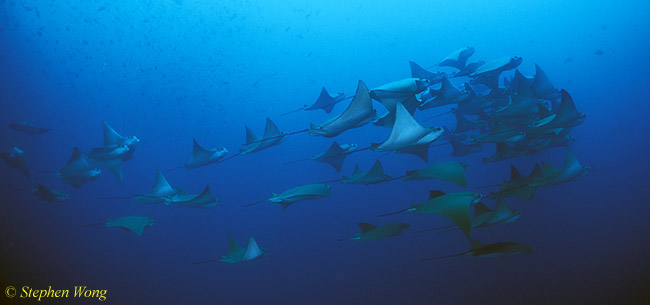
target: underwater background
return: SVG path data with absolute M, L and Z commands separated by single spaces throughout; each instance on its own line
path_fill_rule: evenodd
M 106 303 L 121 304 L 650 304 L 650 206 L 648 115 L 650 111 L 650 4 L 646 1 L 274 1 L 60 1 L 0 0 L 0 149 L 22 148 L 34 181 L 70 194 L 66 203 L 43 202 L 28 192 L 32 181 L 5 163 L 0 163 L 1 286 L 71 289 L 75 284 L 108 291 Z M 410 76 L 408 60 L 430 67 L 455 50 L 469 45 L 476 49 L 473 59 L 489 60 L 505 56 L 522 56 L 521 72 L 529 77 L 540 64 L 555 86 L 570 92 L 579 110 L 588 118 L 570 133 L 577 138 L 571 147 L 582 164 L 591 166 L 591 172 L 579 181 L 539 189 L 532 200 L 509 198 L 508 205 L 521 211 L 518 221 L 473 232 L 471 236 L 485 242 L 514 241 L 530 245 L 534 253 L 492 259 L 459 257 L 421 264 L 419 259 L 467 251 L 469 244 L 461 232 L 411 234 L 416 230 L 450 224 L 438 215 L 399 214 L 386 219 L 374 217 L 427 200 L 429 190 L 462 191 L 467 189 L 439 180 L 364 185 L 332 184 L 333 197 L 296 203 L 285 211 L 267 202 L 247 209 L 243 206 L 298 185 L 340 178 L 330 166 L 317 162 L 283 163 L 325 152 L 333 140 L 301 134 L 288 136 L 280 146 L 194 170 L 181 169 L 164 173 L 170 183 L 197 194 L 208 184 L 221 205 L 206 210 L 163 205 L 140 205 L 133 200 L 100 199 L 149 193 L 157 172 L 183 165 L 192 150 L 192 137 L 207 148 L 222 147 L 236 153 L 245 140 L 245 125 L 261 135 L 267 116 L 284 132 L 300 131 L 344 111 L 346 102 L 338 104 L 330 115 L 318 110 L 280 115 L 315 101 L 321 88 L 353 95 L 359 79 L 371 88 Z M 122 183 L 102 167 L 101 178 L 75 190 L 53 173 L 65 165 L 75 145 L 85 152 L 102 145 L 102 120 L 123 135 L 136 135 L 141 141 L 133 158 L 124 164 Z M 565 149 L 554 148 L 532 155 L 486 164 L 480 160 L 493 154 L 495 145 L 485 145 L 481 152 L 460 158 L 451 158 L 449 145 L 430 148 L 430 162 L 457 160 L 467 163 L 468 190 L 489 193 L 479 187 L 507 181 L 511 163 L 525 173 L 544 160 L 561 168 Z M 226 253 L 228 232 L 242 245 L 250 235 L 270 253 L 258 260 L 241 264 L 191 264 L 196 261 L 220 257 Z M 359 233 L 358 221 L 380 225 L 398 221 L 411 224 L 401 236 L 366 243 L 336 240 Z M 81 226 L 129 215 L 148 216 L 157 221 L 140 236 L 114 228 Z M 334 140 L 364 146 L 387 138 L 391 130 L 369 125 L 343 133 Z M 426 164 L 413 155 L 391 154 L 381 158 L 386 173 L 395 177 Z M 349 155 L 340 174 L 349 175 L 356 163 L 367 170 L 381 153 L 366 151 Z M 450 107 L 418 111 L 414 117 L 425 126 L 455 126 L 453 114 L 423 122 Z M 25 120 L 53 131 L 33 137 L 7 128 L 10 123 Z M 2 304 L 27 304 L 35 300 L 0 298 Z M 69 299 L 64 302 L 90 303 L 99 301 Z

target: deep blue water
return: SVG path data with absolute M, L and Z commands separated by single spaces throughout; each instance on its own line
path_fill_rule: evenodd
M 1 286 L 71 289 L 75 284 L 108 291 L 106 303 L 123 304 L 647 304 L 650 266 L 648 151 L 650 64 L 650 5 L 645 1 L 400 1 L 261 2 L 251 1 L 56 1 L 0 0 L 0 151 L 16 146 L 24 151 L 33 181 L 71 194 L 66 203 L 47 203 L 20 189 L 31 189 L 30 180 L 4 163 L 0 164 L 1 194 L 0 218 Z M 330 115 L 316 111 L 279 115 L 313 101 L 322 87 L 352 95 L 360 78 L 371 88 L 410 76 L 408 60 L 430 67 L 453 51 L 469 45 L 477 49 L 472 59 L 489 60 L 504 56 L 522 56 L 520 72 L 531 77 L 537 62 L 557 87 L 571 92 L 579 111 L 587 114 L 587 120 L 570 133 L 577 138 L 572 147 L 581 163 L 593 169 L 579 181 L 539 189 L 532 200 L 509 198 L 508 204 L 523 214 L 516 222 L 473 231 L 472 236 L 484 242 L 514 241 L 531 245 L 533 254 L 490 259 L 460 257 L 420 264 L 418 259 L 467 251 L 469 244 L 461 232 L 412 234 L 416 230 L 450 224 L 437 215 L 402 214 L 384 218 L 374 217 L 427 200 L 428 190 L 461 191 L 465 189 L 442 181 L 395 182 L 368 186 L 332 184 L 333 197 L 296 203 L 283 212 L 279 206 L 266 203 L 248 208 L 242 206 L 295 186 L 340 178 L 331 167 L 317 162 L 285 163 L 323 152 L 334 140 L 301 134 L 288 137 L 281 145 L 215 165 L 165 173 L 170 183 L 196 193 L 208 185 L 222 204 L 209 210 L 160 205 L 140 206 L 133 200 L 99 200 L 149 192 L 157 171 L 182 165 L 190 154 L 194 137 L 206 148 L 225 147 L 235 153 L 245 140 L 245 124 L 261 135 L 266 117 L 272 118 L 283 132 L 297 131 L 341 113 L 348 101 L 338 104 Z M 133 158 L 123 164 L 123 183 L 104 168 L 102 177 L 75 190 L 52 173 L 65 165 L 75 145 L 85 152 L 102 145 L 102 120 L 123 134 L 142 139 Z M 495 151 L 490 143 L 479 153 L 452 160 L 449 145 L 430 149 L 430 161 L 455 160 L 466 162 L 470 190 L 508 180 L 510 163 L 527 175 L 537 162 L 546 161 L 561 167 L 565 150 L 556 147 L 538 154 L 486 164 L 480 161 Z M 260 260 L 239 264 L 191 264 L 196 261 L 225 255 L 228 232 L 244 245 L 249 235 L 270 252 Z M 359 232 L 356 222 L 379 224 L 404 221 L 412 226 L 400 236 L 366 243 L 336 241 Z M 115 228 L 81 226 L 128 215 L 149 216 L 157 221 L 140 237 Z M 385 140 L 390 130 L 370 124 L 333 138 L 340 143 L 355 143 L 362 147 Z M 381 158 L 385 171 L 395 177 L 426 164 L 412 155 L 392 154 Z M 349 155 L 341 173 L 348 176 L 357 162 L 366 171 L 381 153 L 366 151 Z M 414 117 L 425 125 L 454 127 L 451 114 L 428 121 L 423 120 L 450 107 L 418 111 Z M 32 137 L 5 127 L 23 119 L 53 131 Z M 29 304 L 37 301 L 0 296 L 1 304 Z M 98 299 L 69 300 L 64 302 L 99 303 Z

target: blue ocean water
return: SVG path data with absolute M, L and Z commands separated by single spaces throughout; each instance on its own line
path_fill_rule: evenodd
M 650 266 L 648 154 L 650 63 L 650 5 L 645 1 L 348 1 L 54 1 L 0 0 L 0 126 L 24 120 L 53 130 L 37 137 L 0 127 L 0 150 L 20 147 L 32 174 L 31 180 L 3 162 L 0 166 L 1 201 L 0 212 L 1 286 L 70 289 L 78 285 L 108 290 L 105 303 L 123 304 L 647 304 Z M 382 218 L 374 217 L 428 200 L 429 190 L 490 192 L 480 187 L 508 180 L 511 163 L 527 175 L 542 160 L 561 168 L 565 149 L 555 147 L 536 154 L 485 164 L 480 160 L 493 154 L 495 144 L 485 144 L 481 152 L 460 158 L 451 158 L 449 144 L 429 149 L 429 163 L 451 160 L 467 163 L 468 189 L 438 180 L 388 183 L 366 186 L 332 183 L 332 197 L 296 203 L 283 212 L 279 206 L 266 203 L 247 208 L 243 206 L 298 185 L 336 179 L 351 173 L 356 162 L 366 171 L 381 154 L 365 150 L 347 157 L 341 174 L 319 162 L 284 163 L 324 152 L 334 141 L 365 146 L 386 140 L 391 129 L 369 125 L 347 131 L 333 139 L 300 134 L 289 136 L 279 146 L 198 169 L 165 172 L 168 182 L 196 194 L 207 185 L 221 202 L 216 208 L 196 209 L 164 205 L 139 205 L 135 200 L 101 200 L 150 192 L 157 171 L 181 166 L 191 154 L 193 137 L 205 148 L 224 147 L 234 154 L 245 141 L 245 125 L 261 136 L 267 116 L 284 132 L 298 131 L 342 113 L 348 102 L 339 103 L 331 114 L 313 110 L 280 115 L 314 101 L 322 88 L 352 95 L 359 79 L 372 88 L 411 76 L 408 61 L 432 67 L 450 53 L 467 45 L 476 48 L 472 60 L 517 56 L 524 58 L 518 70 L 528 77 L 535 73 L 534 63 L 541 66 L 556 87 L 567 90 L 588 119 L 570 132 L 577 140 L 571 147 L 582 164 L 591 166 L 590 173 L 578 181 L 538 189 L 533 199 L 509 198 L 508 205 L 521 211 L 521 218 L 512 223 L 474 230 L 471 236 L 485 243 L 512 241 L 530 245 L 534 253 L 497 258 L 454 258 L 418 264 L 419 259 L 468 251 L 469 243 L 461 232 L 411 234 L 417 230 L 451 224 L 441 216 L 403 214 Z M 136 135 L 141 141 L 132 159 L 123 163 L 124 180 L 120 182 L 102 165 L 102 177 L 75 190 L 53 172 L 65 166 L 75 145 L 85 152 L 102 145 L 102 120 L 124 136 Z M 227 233 L 244 246 L 249 235 L 270 252 L 259 260 L 238 264 L 191 264 L 196 261 L 221 257 L 227 250 Z M 401 236 L 369 242 L 336 241 L 359 233 L 358 221 L 381 225 L 401 221 L 411 225 Z M 114 228 L 81 226 L 130 215 L 149 216 L 157 221 L 140 236 Z M 387 174 L 397 176 L 426 164 L 413 155 L 392 154 L 380 158 Z M 425 121 L 452 108 L 448 106 L 416 112 L 415 118 L 425 126 L 455 127 L 453 114 Z M 71 195 L 65 203 L 44 202 L 26 191 L 34 183 L 40 183 Z M 32 304 L 37 300 L 0 296 L 2 304 Z M 64 303 L 98 303 L 97 299 L 66 299 Z M 40 302 L 61 303 L 56 298 Z

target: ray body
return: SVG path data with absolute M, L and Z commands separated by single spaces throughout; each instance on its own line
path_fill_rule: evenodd
M 31 122 L 23 121 L 18 122 L 10 123 L 9 128 L 15 131 L 18 131 L 26 133 L 32 135 L 38 135 L 43 134 L 50 131 L 52 129 L 48 128 L 38 128 L 34 126 Z
M 193 150 L 190 158 L 184 165 L 185 168 L 190 169 L 198 168 L 219 162 L 228 151 L 227 149 L 222 147 L 211 149 L 205 149 L 199 145 L 197 141 L 193 138 Z
M 472 245 L 469 251 L 440 257 L 421 259 L 419 262 L 431 261 L 445 258 L 459 256 L 492 258 L 510 256 L 522 253 L 532 254 L 532 250 L 530 246 L 514 242 L 500 242 L 488 244 L 485 245 L 470 237 L 468 237 Z
M 261 138 L 253 133 L 247 125 L 246 128 L 246 143 L 244 147 L 240 148 L 239 154 L 243 155 L 257 152 L 279 144 L 283 141 L 286 136 L 286 134 L 279 131 L 275 123 L 268 118 L 266 118 L 266 125 L 265 129 L 264 136 Z
M 411 77 L 414 78 L 425 79 L 429 81 L 429 84 L 433 84 L 440 83 L 445 76 L 445 72 L 439 72 L 435 73 L 427 71 L 415 62 L 409 61 L 410 68 L 411 72 Z
M 374 164 L 372 168 L 366 173 L 362 172 L 358 166 L 356 166 L 353 175 L 349 177 L 344 176 L 341 180 L 342 183 L 351 184 L 363 184 L 367 185 L 372 184 L 381 183 L 389 181 L 392 178 L 388 175 L 384 174 L 383 167 L 378 159 Z
M 393 223 L 386 225 L 378 227 L 367 223 L 360 223 L 358 224 L 363 233 L 352 237 L 344 240 L 366 241 L 370 241 L 401 235 L 402 231 L 408 228 L 410 224 L 404 223 Z
M 453 67 L 457 69 L 462 70 L 466 65 L 468 59 L 475 53 L 475 49 L 472 47 L 466 47 L 455 51 L 443 59 L 439 64 L 439 66 L 446 66 Z
M 139 216 L 127 216 L 112 220 L 110 219 L 105 222 L 105 226 L 110 227 L 119 227 L 134 233 L 138 236 L 142 236 L 142 234 L 145 228 L 153 225 L 156 222 L 152 219 L 147 217 Z
M 227 254 L 223 256 L 219 259 L 197 262 L 195 264 L 205 263 L 212 262 L 223 262 L 232 264 L 235 263 L 239 263 L 251 261 L 259 259 L 269 252 L 269 249 L 260 248 L 254 238 L 249 237 L 247 247 L 246 249 L 242 248 L 234 239 L 229 233 L 228 236 L 228 249 Z
M 335 96 L 331 96 L 328 92 L 325 87 L 322 87 L 321 93 L 317 99 L 312 105 L 306 106 L 303 110 L 309 111 L 316 110 L 320 109 L 325 111 L 326 113 L 330 113 L 333 109 L 336 104 L 344 100 L 346 96 L 342 93 L 339 93 Z
M 586 118 L 586 114 L 578 112 L 574 102 L 568 92 L 562 89 L 561 92 L 561 102 L 557 114 L 544 118 L 539 121 L 534 123 L 530 126 L 532 130 L 539 129 L 545 129 L 543 130 L 562 128 L 569 128 L 582 124 Z
M 465 171 L 467 166 L 468 165 L 463 163 L 454 161 L 447 162 L 444 162 L 432 164 L 418 170 L 407 171 L 404 179 L 405 181 L 416 180 L 423 180 L 434 179 L 446 181 L 453 183 L 462 187 L 467 187 L 467 180 Z
M 426 109 L 453 104 L 457 104 L 463 102 L 471 97 L 469 92 L 465 92 L 461 91 L 455 86 L 450 82 L 448 78 L 444 78 L 439 93 L 431 99 L 424 102 L 419 108 L 422 109 Z
M 58 177 L 70 185 L 76 188 L 80 188 L 83 184 L 96 179 L 101 175 L 101 171 L 97 168 L 91 166 L 78 148 L 74 146 L 72 155 L 67 164 L 57 172 Z
M 493 90 L 498 89 L 498 83 L 499 75 L 503 72 L 509 70 L 515 69 L 520 65 L 522 61 L 521 57 L 513 56 L 515 57 L 504 57 L 493 60 L 486 63 L 477 68 L 470 76 L 474 78 L 473 81 L 478 84 L 484 84 Z
M 483 158 L 482 162 L 485 163 L 495 162 L 524 155 L 527 151 L 527 146 L 515 143 L 511 146 L 510 144 L 506 143 L 496 143 L 496 149 L 495 154 L 489 157 Z
M 424 214 L 428 214 L 432 213 L 440 215 L 454 222 L 463 233 L 469 235 L 471 227 L 470 206 L 476 203 L 481 199 L 482 195 L 477 193 L 469 192 L 460 192 L 447 194 L 441 193 L 431 195 L 429 200 L 419 204 L 413 204 L 411 208 L 407 210 L 409 213 Z
M 393 109 L 389 111 L 380 117 L 374 120 L 373 123 L 376 126 L 392 128 L 394 124 L 396 117 L 396 112 L 394 107 Z M 416 96 L 412 95 L 402 103 L 402 104 L 411 115 L 413 115 L 417 109 L 420 104 L 420 102 Z
M 557 170 L 549 164 L 546 164 L 543 169 L 543 175 L 544 176 L 532 183 L 533 186 L 548 186 L 561 184 L 578 180 L 585 176 L 590 171 L 591 167 L 581 165 L 570 147 L 565 147 L 565 160 L 563 168 L 561 170 Z
M 484 120 L 472 121 L 470 120 L 462 114 L 457 112 L 455 114 L 457 122 L 455 131 L 457 133 L 469 131 L 477 129 L 481 129 L 486 128 L 487 124 Z
M 104 144 L 105 147 L 126 145 L 129 148 L 128 153 L 122 156 L 122 161 L 127 161 L 131 159 L 140 141 L 136 136 L 130 136 L 126 137 L 119 134 L 111 127 L 105 122 L 103 122 Z
M 394 125 L 390 135 L 388 139 L 382 143 L 378 144 L 373 144 L 371 149 L 375 151 L 395 151 L 415 146 L 419 146 L 428 145 L 442 136 L 443 132 L 442 128 L 434 127 L 426 128 L 420 125 L 405 108 L 402 104 L 396 104 L 396 117 Z
M 70 198 L 68 194 L 46 187 L 42 184 L 38 184 L 38 186 L 31 191 L 35 196 L 45 201 L 50 202 L 65 202 Z
M 429 83 L 427 79 L 409 78 L 389 83 L 376 88 L 369 92 L 371 98 L 376 99 L 385 106 L 388 111 L 394 112 L 396 104 L 403 103 L 408 99 L 426 89 Z
M 471 137 L 470 140 L 476 143 L 511 143 L 520 141 L 524 139 L 526 135 L 526 132 L 518 129 L 508 129 L 504 124 L 498 123 L 493 129 L 486 133 Z
M 217 206 L 220 202 L 220 200 L 214 197 L 211 192 L 209 186 L 206 186 L 204 190 L 199 194 L 187 194 L 176 191 L 176 195 L 168 198 L 164 198 L 166 204 L 171 205 L 184 207 L 203 208 L 208 208 Z
M 540 166 L 536 164 L 533 170 L 529 176 L 523 176 L 515 167 L 511 165 L 511 171 L 510 180 L 503 183 L 499 186 L 499 191 L 490 195 L 489 198 L 500 198 L 517 197 L 530 200 L 533 197 L 538 185 L 534 184 L 542 177 L 542 170 Z
M 137 201 L 142 204 L 157 204 L 164 203 L 170 201 L 173 197 L 177 195 L 177 191 L 170 185 L 160 170 L 158 170 L 155 182 L 152 190 L 149 194 L 145 195 L 139 195 L 133 196 Z
M 10 151 L 0 152 L 0 158 L 10 166 L 16 169 L 22 173 L 30 179 L 30 174 L 24 158 L 24 152 L 20 149 L 14 146 Z
M 554 100 L 560 98 L 561 94 L 559 90 L 555 88 L 546 74 L 539 65 L 535 64 L 535 69 L 536 71 L 533 84 L 532 85 L 532 89 L 537 97 L 541 99 Z
M 300 201 L 318 199 L 331 196 L 332 194 L 331 190 L 331 186 L 326 184 L 308 184 L 294 187 L 284 192 L 279 194 L 273 193 L 271 198 L 267 199 L 272 203 L 276 203 L 282 205 L 283 210 L 292 204 Z
M 125 158 L 129 158 L 130 152 L 130 148 L 126 145 L 111 145 L 98 148 L 93 148 L 88 155 L 88 160 L 97 162 L 105 166 L 121 181 L 123 180 L 122 167 L 121 168 L 122 163 Z
M 312 124 L 309 130 L 309 134 L 313 136 L 335 137 L 336 136 L 347 130 L 363 126 L 375 119 L 376 112 L 373 108 L 370 96 L 367 87 L 363 81 L 359 81 L 356 93 L 353 99 L 344 112 L 320 125 Z
M 328 150 L 318 155 L 312 156 L 312 159 L 315 161 L 326 163 L 330 165 L 338 172 L 340 171 L 343 165 L 345 158 L 351 153 L 357 150 L 357 144 L 344 144 L 340 145 L 335 141 L 328 149 Z

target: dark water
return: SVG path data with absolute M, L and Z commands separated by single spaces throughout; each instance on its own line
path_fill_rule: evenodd
M 0 220 L 2 286 L 66 289 L 79 285 L 108 290 L 105 303 L 127 304 L 647 304 L 650 266 L 648 151 L 650 64 L 650 6 L 644 1 L 462 1 L 434 3 L 429 1 L 278 2 L 234 1 L 58 1 L 0 0 L 0 126 L 24 120 L 53 131 L 35 137 L 0 127 L 0 149 L 22 148 L 34 181 L 71 194 L 66 203 L 47 203 L 20 189 L 32 188 L 29 180 L 2 162 L 0 168 L 2 202 Z M 313 101 L 323 85 L 331 91 L 352 94 L 359 78 L 372 87 L 410 76 L 408 60 L 430 67 L 456 49 L 471 45 L 477 50 L 472 59 L 489 60 L 504 56 L 522 56 L 521 73 L 534 75 L 534 62 L 542 66 L 556 87 L 568 90 L 587 120 L 570 133 L 577 138 L 572 147 L 581 163 L 593 169 L 580 181 L 538 189 L 533 200 L 510 198 L 508 204 L 523 214 L 516 222 L 473 231 L 472 236 L 484 242 L 513 241 L 531 245 L 533 254 L 490 259 L 460 257 L 420 264 L 418 259 L 467 251 L 469 244 L 461 232 L 411 234 L 415 231 L 450 223 L 437 215 L 400 214 L 386 219 L 374 217 L 426 200 L 430 189 L 456 192 L 464 189 L 442 181 L 395 182 L 368 186 L 332 184 L 333 197 L 298 203 L 285 210 L 267 203 L 248 208 L 242 206 L 297 185 L 340 178 L 331 167 L 315 162 L 282 164 L 323 152 L 334 140 L 302 134 L 289 137 L 280 146 L 198 169 L 167 172 L 169 183 L 197 193 L 208 184 L 222 203 L 213 209 L 193 209 L 162 205 L 142 206 L 131 200 L 103 200 L 99 197 L 127 196 L 149 192 L 157 170 L 180 166 L 188 159 L 194 137 L 206 148 L 225 147 L 235 153 L 245 140 L 245 124 L 261 135 L 266 117 L 272 118 L 283 132 L 298 131 L 342 112 L 347 102 L 337 105 L 332 115 L 319 111 L 279 115 Z M 75 190 L 51 173 L 65 165 L 75 145 L 85 152 L 102 145 L 102 120 L 124 135 L 135 135 L 142 140 L 132 160 L 123 163 L 124 181 L 120 182 L 104 168 L 102 177 Z M 558 147 L 533 155 L 483 165 L 480 159 L 494 153 L 493 143 L 479 153 L 456 159 L 468 163 L 469 190 L 507 180 L 511 163 L 526 174 L 541 160 L 561 167 L 565 151 Z M 239 264 L 191 264 L 195 261 L 221 257 L 227 250 L 227 232 L 244 245 L 249 235 L 270 252 L 260 260 Z M 336 241 L 359 232 L 356 222 L 375 223 L 405 222 L 412 225 L 402 236 L 365 243 Z M 129 215 L 149 216 L 157 221 L 140 236 L 114 228 L 80 226 Z M 367 125 L 334 138 L 340 143 L 356 143 L 361 147 L 386 139 L 389 129 Z M 414 156 L 393 154 L 381 158 L 386 172 L 395 177 L 425 164 Z M 367 151 L 348 156 L 342 174 L 350 175 L 355 162 L 367 170 L 380 154 Z M 449 145 L 430 149 L 430 162 L 449 159 Z M 449 114 L 423 123 L 427 125 L 455 127 L 454 117 Z M 449 109 L 443 107 L 416 112 L 418 122 Z M 1 297 L 1 304 L 31 304 L 37 300 Z M 100 303 L 99 299 L 70 299 L 63 303 Z

